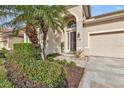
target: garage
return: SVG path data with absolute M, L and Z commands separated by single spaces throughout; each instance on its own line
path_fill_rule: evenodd
M 111 57 L 124 58 L 124 31 L 118 31 L 114 32 L 109 32 L 99 33 L 95 33 L 89 34 L 89 44 L 90 54 L 96 56 L 104 56 Z

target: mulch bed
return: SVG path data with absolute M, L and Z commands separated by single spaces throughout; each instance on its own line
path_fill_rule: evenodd
M 7 62 L 4 64 L 7 71 L 7 74 L 8 78 L 12 83 L 15 87 L 20 88 L 48 88 L 48 87 L 47 85 L 39 84 L 38 82 L 34 82 L 29 80 L 21 74 L 16 74 L 18 73 L 16 69 L 15 70 L 14 65 L 10 64 Z M 60 88 L 64 87 L 65 88 L 77 88 L 79 85 L 81 79 L 84 73 L 84 68 L 79 67 L 75 67 L 73 68 L 68 68 L 67 73 L 68 73 L 66 78 L 65 85 L 63 86 L 59 86 Z
M 75 68 L 68 69 L 68 73 L 67 77 L 68 87 L 71 88 L 77 88 L 78 87 L 82 77 L 84 73 L 84 68 L 78 67 L 73 67 Z

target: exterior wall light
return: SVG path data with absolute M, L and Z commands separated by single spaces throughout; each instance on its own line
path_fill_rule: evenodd
M 78 31 L 77 37 L 80 38 L 80 33 Z

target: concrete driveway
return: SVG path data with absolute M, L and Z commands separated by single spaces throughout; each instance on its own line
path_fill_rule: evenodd
M 91 57 L 89 61 L 86 66 L 85 73 L 80 83 L 79 87 L 82 88 L 124 88 L 124 59 L 116 58 L 99 57 L 98 57 Z

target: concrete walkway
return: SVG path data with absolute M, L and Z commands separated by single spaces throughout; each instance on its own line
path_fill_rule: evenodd
M 85 71 L 85 73 L 80 83 L 79 87 L 82 88 L 124 88 L 124 59 L 115 58 L 99 57 L 91 57 L 89 62 L 87 64 Z

